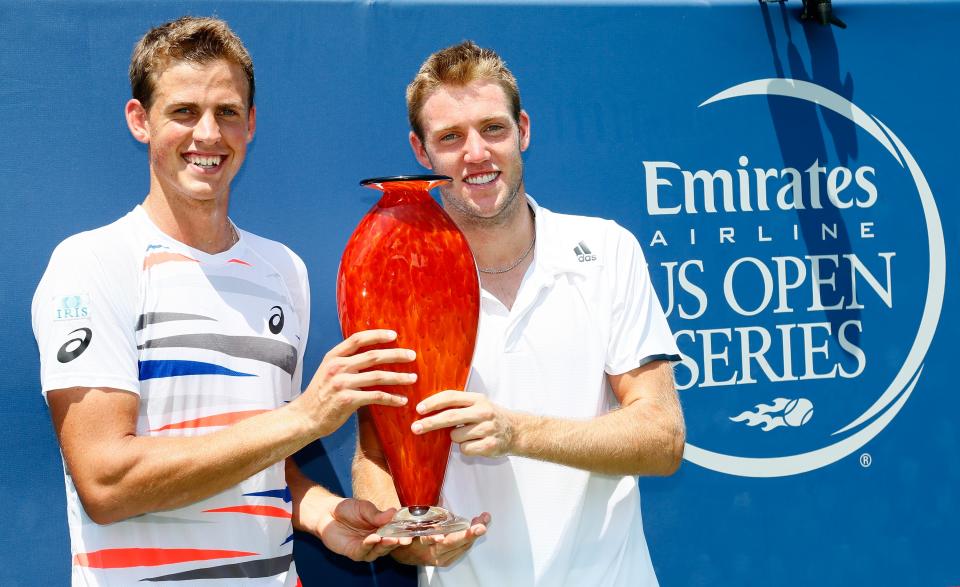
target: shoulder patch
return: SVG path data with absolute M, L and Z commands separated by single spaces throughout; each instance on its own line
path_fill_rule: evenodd
M 81 293 L 58 296 L 55 298 L 53 306 L 53 320 L 57 321 L 87 319 L 91 317 L 91 312 L 89 294 Z

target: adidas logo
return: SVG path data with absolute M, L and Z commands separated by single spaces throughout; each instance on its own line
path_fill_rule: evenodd
M 579 262 L 587 262 L 594 261 L 597 259 L 596 255 L 592 253 L 588 246 L 581 240 L 574 249 L 576 255 Z

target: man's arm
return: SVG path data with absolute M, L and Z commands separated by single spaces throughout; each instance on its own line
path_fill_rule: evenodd
M 358 415 L 359 428 L 357 449 L 353 464 L 352 472 L 354 495 L 359 498 L 371 500 L 378 508 L 384 509 L 400 507 L 399 499 L 385 459 L 367 410 L 359 410 Z M 452 533 L 445 536 L 425 536 L 391 550 L 391 555 L 399 562 L 412 565 L 447 566 L 453 563 L 469 550 L 477 538 L 486 533 L 486 527 L 490 522 L 490 515 L 485 512 L 471 520 L 471 527 L 464 531 Z
M 210 434 L 192 437 L 149 437 L 135 434 L 140 400 L 134 393 L 114 389 L 74 388 L 48 391 L 51 414 L 67 466 L 87 514 L 97 523 L 110 523 L 144 513 L 175 508 L 193 503 L 225 490 L 270 465 L 286 458 L 308 443 L 337 429 L 358 407 L 373 403 L 391 406 L 404 405 L 406 398 L 381 391 L 366 391 L 362 388 L 409 384 L 415 375 L 376 370 L 360 372 L 384 363 L 409 363 L 415 355 L 407 349 L 383 349 L 363 351 L 363 347 L 394 341 L 396 333 L 382 330 L 357 333 L 339 344 L 326 355 L 309 386 L 296 400 L 278 409 L 255 416 Z
M 598 417 L 581 420 L 555 418 L 510 411 L 492 403 L 482 394 L 447 390 L 423 400 L 416 408 L 420 414 L 446 410 L 417 421 L 412 425 L 416 434 L 443 428 L 453 428 L 450 433 L 464 455 L 494 457 L 510 454 L 532 458 L 605 474 L 642 475 L 669 475 L 676 471 L 681 461 L 685 439 L 684 423 L 670 365 L 663 361 L 656 361 L 620 375 L 608 376 L 613 391 L 620 403 L 620 408 Z
M 328 549 L 356 561 L 373 561 L 397 547 L 411 544 L 411 538 L 388 538 L 377 536 L 376 529 L 390 521 L 395 513 L 395 509 L 379 510 L 371 502 L 340 497 L 304 476 L 291 456 L 286 462 L 286 480 L 291 492 L 293 511 L 293 525 L 295 529 L 311 533 L 320 538 Z

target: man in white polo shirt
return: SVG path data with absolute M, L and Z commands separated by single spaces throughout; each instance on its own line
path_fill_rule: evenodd
M 481 523 L 462 533 L 418 541 L 390 553 L 401 562 L 421 565 L 420 585 L 632 586 L 657 584 L 643 532 L 636 476 L 672 474 L 680 464 L 686 434 L 669 362 L 680 357 L 650 280 L 642 251 L 632 235 L 612 221 L 550 212 L 525 193 L 522 153 L 530 143 L 530 117 L 521 108 L 516 81 L 498 54 L 467 41 L 429 56 L 407 90 L 411 146 L 421 165 L 454 179 L 440 190 L 445 209 L 466 235 L 477 261 L 482 285 L 480 330 L 467 391 L 444 391 L 421 402 L 417 410 L 425 416 L 412 426 L 415 434 L 448 427 L 454 443 L 441 496 L 446 507 L 464 516 L 487 509 Z M 355 493 L 387 508 L 398 502 L 369 421 L 361 412 L 360 444 L 354 468 Z

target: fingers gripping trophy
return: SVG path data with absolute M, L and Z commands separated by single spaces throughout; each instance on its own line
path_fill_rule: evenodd
M 450 181 L 450 177 L 431 175 L 372 178 L 360 184 L 383 192 L 381 198 L 366 214 L 349 240 L 341 260 L 337 284 L 337 296 L 340 324 L 344 336 L 374 328 L 392 328 L 398 334 L 395 344 L 416 351 L 414 369 L 418 376 L 414 383 L 396 389 L 410 400 L 402 407 L 368 406 L 369 411 L 402 506 L 392 521 L 378 530 L 379 535 L 396 537 L 444 534 L 468 529 L 469 521 L 437 506 L 451 444 L 448 430 L 439 430 L 420 435 L 413 434 L 410 427 L 419 417 L 415 406 L 425 398 L 443 390 L 465 388 L 474 351 L 479 315 L 479 283 L 475 262 L 464 235 L 430 195 L 429 190 Z M 410 364 L 377 366 L 386 370 L 409 370 Z

